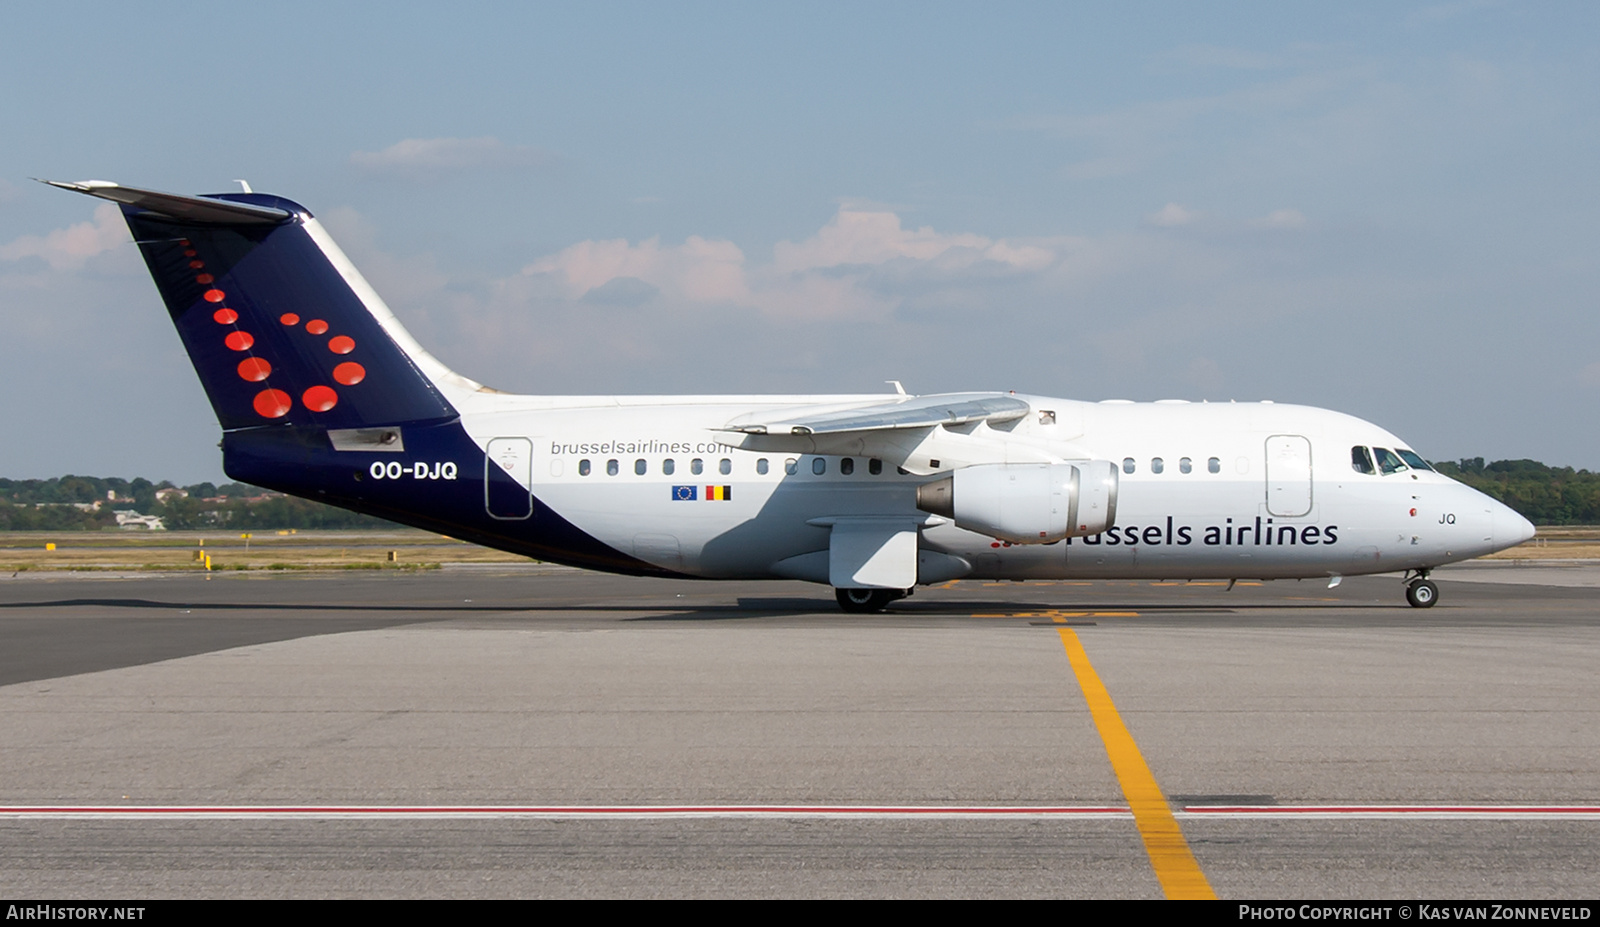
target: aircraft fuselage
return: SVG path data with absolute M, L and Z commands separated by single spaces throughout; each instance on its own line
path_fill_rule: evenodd
M 249 192 L 195 198 L 87 180 L 58 186 L 118 202 L 223 429 L 224 467 L 231 477 L 549 561 L 617 572 L 720 579 L 797 579 L 833 585 L 845 609 L 875 609 L 915 586 L 955 579 L 1340 577 L 1360 573 L 1416 572 L 1407 595 L 1413 605 L 1432 605 L 1438 594 L 1426 571 L 1522 542 L 1533 526 L 1507 507 L 1437 473 L 1393 434 L 1354 417 L 1313 408 L 1270 403 L 1090 402 L 1001 392 L 930 395 L 545 397 L 505 394 L 454 373 L 417 344 L 312 215 L 292 200 Z
M 1344 575 L 1424 569 L 1498 550 L 1532 535 L 1526 522 L 1496 501 L 1428 469 L 1358 472 L 1352 464 L 1352 448 L 1405 448 L 1397 437 L 1360 419 L 1316 408 L 1268 403 L 1094 403 L 1024 395 L 1031 413 L 1004 427 L 979 426 L 937 435 L 920 460 L 855 454 L 749 449 L 753 437 L 721 430 L 735 412 L 882 401 L 878 396 L 532 397 L 485 394 L 481 409 L 463 408 L 459 423 L 417 428 L 396 426 L 403 449 L 324 450 L 311 466 L 299 441 L 270 452 L 251 431 L 230 435 L 225 463 L 234 478 L 325 500 L 557 562 L 600 568 L 721 579 L 798 578 L 826 582 L 832 517 L 885 517 L 914 521 L 920 534 L 918 583 L 957 578 L 1273 578 Z M 953 468 L 1041 460 L 1108 460 L 1118 471 L 1116 522 L 1106 531 L 1044 543 L 1014 543 L 976 532 L 917 508 L 917 488 Z M 572 544 L 574 529 L 600 546 Z

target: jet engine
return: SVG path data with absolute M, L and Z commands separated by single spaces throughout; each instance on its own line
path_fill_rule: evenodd
M 1119 472 L 1110 461 L 1082 461 L 1069 464 L 986 464 L 963 468 L 940 480 L 917 487 L 917 508 L 952 518 L 959 527 L 1016 544 L 1047 544 L 1066 538 L 1100 534 L 1115 524 Z

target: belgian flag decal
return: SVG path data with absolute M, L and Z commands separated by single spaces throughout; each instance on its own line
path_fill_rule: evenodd
M 731 501 L 731 486 L 723 485 L 725 486 L 705 486 L 705 499 L 708 501 Z

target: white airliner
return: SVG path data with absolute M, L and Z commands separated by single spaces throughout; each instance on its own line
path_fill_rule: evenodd
M 964 578 L 1327 579 L 1332 586 L 1349 574 L 1402 573 L 1410 605 L 1428 608 L 1438 599 L 1430 569 L 1520 544 L 1535 534 L 1530 522 L 1500 503 L 1439 474 L 1395 435 L 1358 418 L 1314 408 L 1268 403 L 1090 402 L 1006 392 L 801 396 L 520 396 L 492 390 L 451 371 L 418 345 L 306 208 L 280 197 L 249 192 L 189 197 L 95 181 L 47 183 L 120 204 L 223 428 L 224 467 L 230 477 L 539 559 L 620 573 L 720 579 L 795 579 L 831 585 L 845 611 L 876 611 L 920 585 Z

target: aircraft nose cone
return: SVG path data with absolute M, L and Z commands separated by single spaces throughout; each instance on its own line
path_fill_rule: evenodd
M 1536 528 L 1529 520 L 1503 504 L 1497 504 L 1493 516 L 1493 542 L 1496 549 L 1503 549 L 1515 546 L 1533 538 L 1536 533 Z

